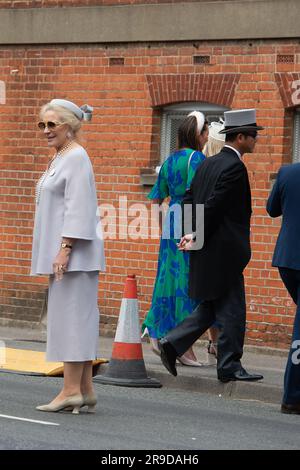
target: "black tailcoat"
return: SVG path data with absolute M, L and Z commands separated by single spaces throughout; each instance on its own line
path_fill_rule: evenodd
M 182 204 L 204 204 L 204 245 L 202 249 L 190 252 L 190 267 L 189 290 L 190 296 L 195 299 L 210 300 L 220 297 L 229 289 L 243 271 L 250 259 L 251 254 L 250 241 L 251 195 L 247 170 L 244 164 L 235 152 L 228 147 L 224 147 L 220 153 L 205 160 L 198 168 L 190 188 L 187 192 Z

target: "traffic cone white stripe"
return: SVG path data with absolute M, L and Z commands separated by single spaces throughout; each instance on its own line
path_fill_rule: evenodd
M 141 343 L 138 310 L 138 304 L 137 299 L 133 299 L 123 298 L 121 305 L 120 312 L 115 339 L 116 342 L 121 343 Z

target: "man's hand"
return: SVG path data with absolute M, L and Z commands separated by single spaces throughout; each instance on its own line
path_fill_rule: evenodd
M 180 251 L 186 251 L 191 250 L 194 243 L 193 238 L 194 235 L 192 234 L 188 234 L 183 236 L 177 246 Z

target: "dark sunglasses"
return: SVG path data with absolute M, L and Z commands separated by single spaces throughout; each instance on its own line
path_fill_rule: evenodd
M 51 121 L 43 122 L 45 121 L 40 121 L 38 124 L 38 128 L 43 131 L 46 127 L 50 130 L 54 130 L 55 128 L 60 126 L 66 123 L 62 123 L 55 121 Z

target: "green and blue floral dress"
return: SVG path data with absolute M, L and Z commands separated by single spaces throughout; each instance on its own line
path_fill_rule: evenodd
M 163 199 L 170 197 L 168 213 L 166 215 L 161 237 L 157 271 L 151 306 L 141 329 L 147 328 L 151 338 L 161 338 L 186 318 L 195 308 L 198 302 L 190 298 L 188 294 L 189 266 L 189 253 L 178 250 L 177 245 L 181 236 L 181 217 L 179 207 L 187 189 L 190 185 L 198 167 L 206 157 L 201 152 L 190 149 L 182 149 L 171 154 L 161 167 L 157 181 L 148 196 L 149 199 Z

